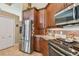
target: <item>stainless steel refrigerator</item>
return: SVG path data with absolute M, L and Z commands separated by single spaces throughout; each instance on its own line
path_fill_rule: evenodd
M 21 51 L 28 53 L 31 53 L 33 50 L 33 46 L 32 42 L 33 44 L 32 35 L 32 21 L 30 20 L 24 20 L 22 23 L 22 34 L 21 47 Z

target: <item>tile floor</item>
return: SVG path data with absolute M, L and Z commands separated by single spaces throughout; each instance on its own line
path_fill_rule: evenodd
M 19 44 L 15 44 L 14 46 L 3 50 L 0 50 L 0 56 L 42 56 L 42 54 L 34 51 L 33 53 L 29 54 L 24 53 L 20 51 L 19 50 Z

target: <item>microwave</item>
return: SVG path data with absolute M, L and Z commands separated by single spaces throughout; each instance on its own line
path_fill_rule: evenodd
M 79 4 L 73 4 L 63 10 L 55 14 L 55 21 L 56 25 L 68 24 L 69 23 L 79 22 L 78 18 L 79 20 Z
M 77 21 L 79 18 L 79 5 L 76 5 L 75 8 L 75 17 Z

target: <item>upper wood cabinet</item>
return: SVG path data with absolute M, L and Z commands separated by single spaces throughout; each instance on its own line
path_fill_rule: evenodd
M 55 19 L 54 19 L 54 16 L 57 10 L 60 9 L 57 7 L 57 4 L 55 4 L 53 3 L 48 5 L 48 7 L 46 8 L 46 11 L 47 11 L 47 23 L 48 23 L 47 26 L 48 28 L 53 26 L 57 26 L 55 25 Z M 58 8 L 58 9 L 57 8 Z
M 47 19 L 46 17 L 47 13 L 46 15 L 46 9 L 43 9 L 39 10 L 39 17 L 40 29 L 42 29 L 46 28 L 46 24 L 48 23 L 46 23 Z
M 48 19 L 46 18 L 48 18 L 47 14 L 47 10 L 44 8 L 42 9 L 40 9 L 39 12 L 39 19 L 40 29 L 40 33 L 41 35 L 45 35 L 47 31 L 47 27 L 48 27 L 50 23 Z
M 23 20 L 28 20 L 26 19 L 33 20 L 34 20 L 34 9 L 29 9 L 31 10 L 24 10 L 23 13 Z

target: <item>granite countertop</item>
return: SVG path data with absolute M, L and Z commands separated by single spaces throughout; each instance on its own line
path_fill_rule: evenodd
M 67 39 L 69 38 L 66 38 L 66 35 L 61 35 L 57 34 L 57 36 L 56 34 L 54 38 L 54 36 L 46 35 L 34 35 L 35 37 L 39 37 L 44 39 L 47 40 L 51 40 L 59 38 L 62 38 L 66 40 Z M 79 42 L 79 37 L 75 37 L 75 41 L 78 42 Z
M 50 40 L 57 39 L 55 37 L 47 35 L 35 35 L 35 37 L 39 37 L 44 39 L 46 40 Z

